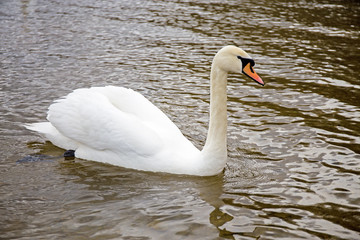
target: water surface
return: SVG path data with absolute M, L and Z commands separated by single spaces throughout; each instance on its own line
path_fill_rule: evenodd
M 360 5 L 355 1 L 316 0 L 294 1 L 139 1 L 104 1 L 84 0 L 80 1 L 0 0 L 0 151 L 0 233 L 2 239 L 360 239 L 360 201 Z M 140 92 L 166 113 L 199 149 L 204 143 L 208 124 L 209 76 L 211 60 L 218 49 L 229 44 L 240 46 L 256 60 L 256 70 L 266 83 L 264 88 L 242 76 L 230 75 L 228 91 L 229 126 L 228 135 L 229 160 L 224 173 L 217 176 L 204 178 L 135 171 L 82 160 L 64 161 L 62 157 L 63 151 L 23 128 L 24 123 L 44 121 L 48 107 L 53 101 L 77 88 L 110 85 L 130 87 Z M 26 156 L 35 154 L 34 161 L 17 161 Z

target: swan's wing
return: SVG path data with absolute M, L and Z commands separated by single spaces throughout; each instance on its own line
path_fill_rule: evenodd
M 156 107 L 140 94 L 128 89 L 117 87 L 105 87 L 102 88 L 78 89 L 71 93 L 63 99 L 57 101 L 49 107 L 48 115 L 48 119 L 57 130 L 65 136 L 83 145 L 88 149 L 93 149 L 99 151 L 112 151 L 118 154 L 148 156 L 153 155 L 160 151 L 163 145 L 162 133 L 158 130 L 157 126 L 161 126 L 162 131 L 168 131 L 171 133 L 179 131 L 173 123 Z
M 152 124 L 157 131 L 163 128 L 168 134 L 181 133 L 177 127 L 165 114 L 142 95 L 139 93 L 127 88 L 111 86 L 105 87 L 94 87 L 90 90 L 98 92 L 102 94 L 117 108 L 121 111 L 127 113 L 131 114 L 142 120 Z

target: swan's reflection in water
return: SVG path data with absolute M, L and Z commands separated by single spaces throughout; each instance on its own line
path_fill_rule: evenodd
M 57 213 L 64 226 L 71 226 L 89 224 L 88 229 L 105 228 L 98 223 L 111 221 L 111 229 L 116 225 L 126 234 L 133 235 L 131 228 L 144 229 L 144 236 L 162 237 L 179 234 L 184 236 L 193 234 L 193 231 L 200 233 L 204 231 L 215 233 L 215 228 L 219 232 L 215 235 L 230 236 L 230 232 L 222 228 L 224 224 L 232 220 L 232 216 L 222 210 L 224 203 L 222 199 L 224 180 L 224 174 L 211 177 L 197 177 L 136 171 L 78 159 L 69 161 L 62 158 L 63 150 L 56 147 L 48 142 L 45 143 L 31 143 L 29 146 L 38 150 L 38 154 L 52 158 L 53 171 L 59 181 L 55 184 L 50 178 L 48 182 L 44 182 L 43 188 L 48 189 L 50 185 L 58 191 L 54 199 L 47 199 L 59 206 Z M 41 161 L 23 164 L 36 164 L 41 167 Z M 188 226 L 184 228 L 184 221 L 187 222 Z M 62 229 L 67 232 L 71 229 Z

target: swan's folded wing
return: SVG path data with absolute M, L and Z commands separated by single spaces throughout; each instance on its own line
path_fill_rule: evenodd
M 78 142 L 86 148 L 98 151 L 108 151 L 115 152 L 120 155 L 125 155 L 130 156 L 134 154 L 142 156 L 151 156 L 160 151 L 163 145 L 163 141 L 156 130 L 152 126 L 152 121 L 148 122 L 144 117 L 140 117 L 135 114 L 135 110 L 131 107 L 146 108 L 152 106 L 157 108 L 139 94 L 141 97 L 127 93 L 127 96 L 117 96 L 119 104 L 114 104 L 114 99 L 103 92 L 105 88 L 92 88 L 88 89 L 78 89 L 64 98 L 57 101 L 49 107 L 48 119 L 58 131 L 65 136 Z M 124 110 L 120 109 L 120 101 L 128 101 L 123 104 L 134 111 Z M 117 94 L 121 94 L 120 90 Z M 150 118 L 155 116 L 148 116 Z
M 182 135 L 180 131 L 176 125 L 158 108 L 154 105 L 142 95 L 139 93 L 127 88 L 111 86 L 104 87 L 95 87 L 88 89 L 102 94 L 119 110 L 130 114 L 136 116 L 136 118 L 146 122 L 150 124 L 158 131 L 166 131 L 167 135 L 171 136 L 178 134 Z

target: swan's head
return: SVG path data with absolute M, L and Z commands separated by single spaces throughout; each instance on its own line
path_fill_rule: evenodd
M 221 49 L 214 57 L 213 64 L 214 64 L 225 72 L 242 73 L 252 79 L 256 82 L 262 85 L 265 84 L 261 78 L 257 74 L 253 68 L 255 64 L 254 60 L 243 50 L 237 47 L 233 46 L 226 46 Z

